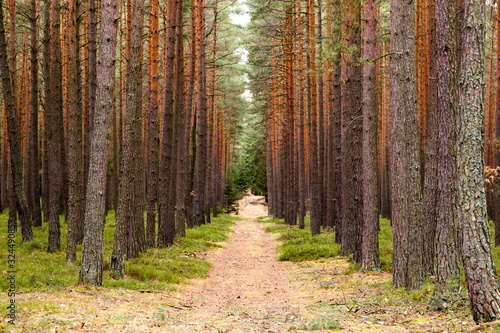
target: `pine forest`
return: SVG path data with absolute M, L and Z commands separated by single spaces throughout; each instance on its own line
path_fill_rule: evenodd
M 495 0 L 279 0 L 0 0 L 0 233 L 2 332 L 334 332 L 500 332 L 500 127 L 500 4 Z

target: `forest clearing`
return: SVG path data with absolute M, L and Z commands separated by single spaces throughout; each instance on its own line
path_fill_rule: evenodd
M 338 257 L 298 262 L 278 261 L 277 243 L 273 233 L 265 233 L 264 228 L 275 226 L 274 222 L 267 217 L 267 208 L 263 203 L 263 197 L 253 196 L 244 198 L 240 203 L 239 219 L 233 227 L 229 238 L 220 248 L 197 254 L 212 264 L 206 278 L 198 278 L 184 282 L 172 290 L 131 290 L 100 287 L 88 288 L 74 285 L 47 291 L 26 291 L 18 294 L 19 318 L 15 329 L 5 325 L 6 332 L 133 332 L 141 333 L 216 332 L 354 332 L 469 332 L 479 327 L 472 321 L 465 298 L 459 303 L 451 305 L 447 311 L 433 311 L 428 308 L 427 302 L 432 294 L 429 284 L 420 292 L 409 295 L 403 290 L 394 291 L 391 287 L 391 274 L 387 272 L 358 273 L 349 269 L 349 258 Z M 485 327 L 481 332 L 497 332 L 494 328 Z

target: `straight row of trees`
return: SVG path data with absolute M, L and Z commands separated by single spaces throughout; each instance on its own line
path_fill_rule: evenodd
M 266 121 L 268 184 L 270 213 L 302 228 L 307 206 L 310 211 L 310 226 L 313 235 L 320 233 L 322 227 L 336 229 L 336 239 L 342 246 L 342 254 L 351 255 L 363 270 L 380 270 L 378 247 L 378 219 L 380 215 L 391 218 L 394 238 L 393 257 L 393 283 L 395 287 L 420 288 L 427 276 L 436 275 L 435 301 L 446 300 L 458 292 L 461 264 L 463 266 L 475 321 L 488 321 L 500 317 L 500 289 L 491 254 L 484 184 L 483 147 L 485 88 L 485 60 L 486 4 L 484 0 L 447 1 L 443 0 L 381 1 L 296 0 L 275 2 L 251 1 L 256 13 L 253 24 L 262 29 L 251 59 L 262 78 L 255 77 L 256 96 L 261 99 Z
M 226 92 L 243 88 L 228 77 L 236 70 L 228 65 L 238 61 L 232 50 L 236 49 L 235 27 L 227 23 L 231 1 L 221 0 L 162 1 L 156 0 L 101 1 L 59 0 L 0 1 L 0 65 L 2 80 L 3 106 L 0 175 L 0 206 L 9 209 L 11 221 L 19 217 L 23 242 L 33 241 L 33 228 L 49 223 L 48 252 L 60 251 L 64 237 L 68 264 L 76 261 L 76 244 L 84 244 L 80 282 L 100 285 L 102 281 L 103 229 L 108 209 L 116 209 L 116 229 L 111 265 L 112 276 L 123 278 L 126 259 L 133 258 L 148 248 L 170 246 L 176 236 L 184 236 L 185 228 L 209 222 L 211 214 L 216 215 L 224 201 L 224 186 L 237 124 L 234 108 L 224 100 Z M 60 216 L 63 212 L 68 228 L 68 235 L 61 235 Z

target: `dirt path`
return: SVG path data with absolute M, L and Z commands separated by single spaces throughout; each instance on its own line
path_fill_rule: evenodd
M 172 316 L 178 318 L 176 325 L 170 327 L 176 332 L 285 332 L 293 325 L 298 317 L 298 311 L 293 298 L 293 288 L 283 263 L 276 261 L 277 253 L 277 244 L 272 235 L 265 232 L 263 223 L 258 223 L 255 217 L 268 215 L 266 209 L 261 203 L 262 197 L 246 197 L 240 204 L 239 216 L 244 218 L 234 226 L 232 235 L 221 250 L 211 253 L 207 259 L 213 264 L 207 278 L 194 284 L 184 293 L 178 297 L 188 300 L 188 304 L 181 304 L 182 309 Z

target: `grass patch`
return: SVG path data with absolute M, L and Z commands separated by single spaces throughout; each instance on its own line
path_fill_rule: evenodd
M 307 330 L 311 331 L 322 330 L 340 330 L 343 328 L 338 321 L 327 318 L 317 318 L 319 319 L 315 319 L 311 320 L 304 324 L 299 327 L 300 330 Z
M 333 257 L 340 253 L 340 245 L 335 244 L 335 234 L 332 232 L 324 232 L 319 235 L 312 236 L 309 229 L 309 218 L 306 216 L 305 229 L 300 229 L 295 227 L 291 228 L 285 224 L 283 220 L 272 220 L 276 223 L 265 228 L 266 232 L 275 233 L 280 233 L 278 240 L 283 242 L 280 248 L 279 260 L 284 261 L 294 261 L 294 262 Z
M 111 288 L 142 289 L 151 289 L 155 290 L 176 289 L 173 285 L 181 283 L 190 278 L 206 276 L 210 265 L 199 253 L 220 246 L 217 242 L 226 240 L 236 217 L 221 215 L 217 218 L 212 218 L 212 223 L 187 230 L 185 238 L 177 238 L 174 245 L 168 248 L 160 249 L 151 249 L 126 263 L 126 277 L 121 280 L 111 279 L 109 269 L 116 223 L 115 215 L 112 210 L 106 218 L 103 253 L 104 257 L 104 266 L 103 286 Z M 16 234 L 16 282 L 18 291 L 28 291 L 32 290 L 45 291 L 61 289 L 78 284 L 82 246 L 77 246 L 77 262 L 72 265 L 66 264 L 66 245 L 67 225 L 61 217 L 61 250 L 55 253 L 47 253 L 48 224 L 33 229 L 35 241 L 28 243 L 22 243 L 20 231 Z M 1 213 L 0 218 L 0 243 L 6 246 L 7 240 L 7 227 L 8 213 Z M 0 251 L 0 257 L 2 270 L 7 271 L 7 251 Z M 7 289 L 7 279 L 1 279 L 0 285 L 3 291 Z

